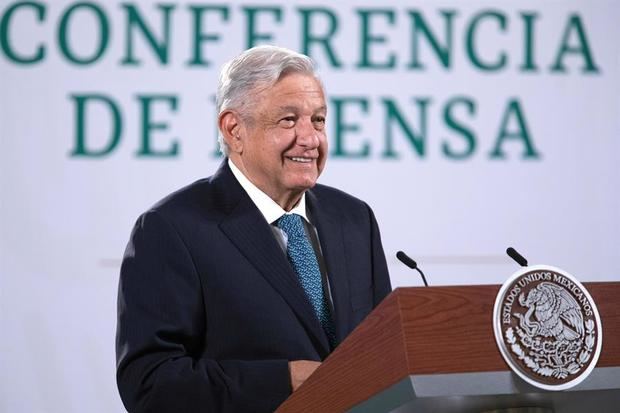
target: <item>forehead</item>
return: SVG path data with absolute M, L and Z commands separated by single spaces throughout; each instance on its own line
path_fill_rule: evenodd
M 286 75 L 280 79 L 273 85 L 261 91 L 259 98 L 259 104 L 266 104 L 271 109 L 296 107 L 300 109 L 318 110 L 325 107 L 325 99 L 322 85 L 316 78 L 310 75 L 294 73 Z

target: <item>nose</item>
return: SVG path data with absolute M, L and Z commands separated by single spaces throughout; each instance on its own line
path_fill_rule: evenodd
M 320 132 L 315 128 L 311 119 L 309 118 L 305 118 L 297 122 L 295 131 L 296 133 L 296 143 L 299 145 L 309 149 L 314 149 L 318 147 L 320 142 Z

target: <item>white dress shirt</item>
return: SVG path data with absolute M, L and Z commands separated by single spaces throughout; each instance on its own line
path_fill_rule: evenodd
M 302 196 L 300 200 L 294 208 L 289 212 L 286 211 L 271 198 L 249 180 L 237 166 L 228 158 L 228 164 L 233 174 L 243 188 L 264 217 L 271 226 L 285 252 L 288 238 L 285 232 L 275 225 L 276 221 L 282 216 L 286 214 L 297 214 L 303 217 L 306 222 L 311 224 L 307 215 L 305 193 Z

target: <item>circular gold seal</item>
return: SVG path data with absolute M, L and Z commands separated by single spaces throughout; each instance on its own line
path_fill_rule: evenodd
M 575 386 L 584 380 L 595 367 L 599 357 L 602 344 L 602 329 L 599 314 L 593 299 L 581 283 L 568 273 L 555 267 L 538 265 L 526 267 L 515 273 L 502 285 L 495 302 L 493 319 L 495 338 L 501 354 L 512 370 L 528 383 L 546 390 L 564 390 Z

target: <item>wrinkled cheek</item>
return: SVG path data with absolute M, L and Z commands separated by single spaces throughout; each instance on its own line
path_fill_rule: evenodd
M 326 157 L 323 157 L 317 165 L 317 179 L 320 174 L 321 174 L 324 169 L 326 162 Z
M 319 160 L 317 164 L 318 172 L 319 176 L 320 175 L 324 168 L 327 160 L 328 154 L 328 146 L 326 138 L 323 138 L 324 140 L 321 145 L 319 152 Z

